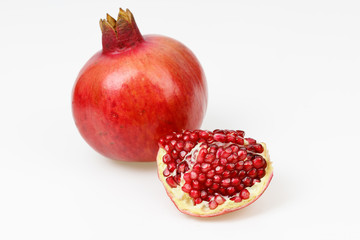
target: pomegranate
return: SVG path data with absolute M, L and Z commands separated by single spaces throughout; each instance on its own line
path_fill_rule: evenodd
M 183 129 L 195 129 L 200 127 L 207 107 L 207 89 L 205 77 L 202 68 L 193 53 L 181 43 L 171 38 L 157 35 L 146 35 L 142 36 L 130 11 L 120 9 L 117 21 L 109 15 L 105 19 L 99 20 L 102 33 L 102 50 L 95 54 L 85 65 L 80 72 L 73 88 L 72 101 L 73 116 L 77 127 L 82 136 L 90 146 L 103 155 L 112 159 L 128 161 L 155 161 L 158 148 L 157 143 L 160 137 L 166 133 Z
M 273 173 L 273 169 L 265 143 L 259 143 L 253 139 L 244 137 L 244 132 L 239 130 L 216 130 L 212 131 L 197 130 L 191 131 L 188 130 L 180 132 L 175 132 L 159 139 L 159 149 L 157 157 L 158 173 L 159 178 L 162 182 L 168 195 L 180 211 L 187 214 L 200 217 L 208 217 L 215 216 L 234 211 L 245 207 L 249 205 L 259 198 L 266 189 L 272 179 Z

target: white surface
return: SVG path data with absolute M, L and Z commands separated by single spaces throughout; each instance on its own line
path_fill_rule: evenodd
M 0 239 L 133 239 L 137 237 L 147 239 L 182 239 L 188 236 L 197 239 L 360 239 L 359 219 L 360 211 L 359 182 L 360 158 L 358 153 L 360 130 L 359 97 L 360 65 L 360 1 L 249 1 L 145 1 L 18 1 L 2 0 L 0 4 L 0 77 L 1 81 L 0 94 L 1 123 L 0 128 Z M 267 143 L 274 163 L 274 178 L 265 194 L 250 207 L 234 213 L 210 219 L 198 219 L 181 214 L 167 197 L 156 175 L 155 163 L 146 164 L 113 162 L 99 155 L 88 146 L 79 135 L 72 119 L 71 108 L 71 90 L 78 72 L 89 57 L 101 48 L 101 36 L 98 20 L 108 13 L 116 16 L 118 7 L 131 8 L 142 34 L 157 33 L 177 38 L 193 50 L 201 62 L 207 75 L 209 90 L 209 105 L 203 128 L 207 129 L 222 128 L 246 130 L 247 135 Z

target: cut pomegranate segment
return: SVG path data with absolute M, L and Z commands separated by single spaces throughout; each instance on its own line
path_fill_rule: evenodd
M 268 186 L 273 176 L 273 169 L 265 143 L 260 143 L 251 138 L 244 138 L 245 133 L 243 131 L 221 130 L 218 129 L 213 131 L 197 130 L 191 131 L 187 130 L 180 133 L 175 132 L 164 137 L 159 140 L 159 149 L 157 158 L 158 172 L 159 177 L 165 188 L 167 193 L 178 209 L 182 212 L 193 216 L 206 217 L 215 216 L 234 211 L 240 209 L 249 205 L 259 198 Z M 171 154 L 180 150 L 183 154 Z

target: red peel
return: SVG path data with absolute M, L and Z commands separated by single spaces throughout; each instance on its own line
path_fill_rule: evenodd
M 171 38 L 158 35 L 141 35 L 131 12 L 120 9 L 117 20 L 108 15 L 106 19 L 100 20 L 103 49 L 94 55 L 85 65 L 80 72 L 73 89 L 72 100 L 72 107 L 75 123 L 81 135 L 91 147 L 108 158 L 126 161 L 154 161 L 158 150 L 157 142 L 160 137 L 170 131 L 178 131 L 185 128 L 199 128 L 205 114 L 207 103 L 207 89 L 205 77 L 201 66 L 193 53 L 181 43 Z

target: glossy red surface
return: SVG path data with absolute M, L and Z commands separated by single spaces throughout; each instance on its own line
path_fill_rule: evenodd
M 103 155 L 112 159 L 128 161 L 155 161 L 158 148 L 157 142 L 161 136 L 170 132 L 185 129 L 194 129 L 200 127 L 207 107 L 207 88 L 204 73 L 198 61 L 189 49 L 177 41 L 163 36 L 148 35 L 144 37 L 144 41 L 139 42 L 130 49 L 125 49 L 114 52 L 98 52 L 89 60 L 80 72 L 73 89 L 72 108 L 75 122 L 81 134 L 90 146 Z

